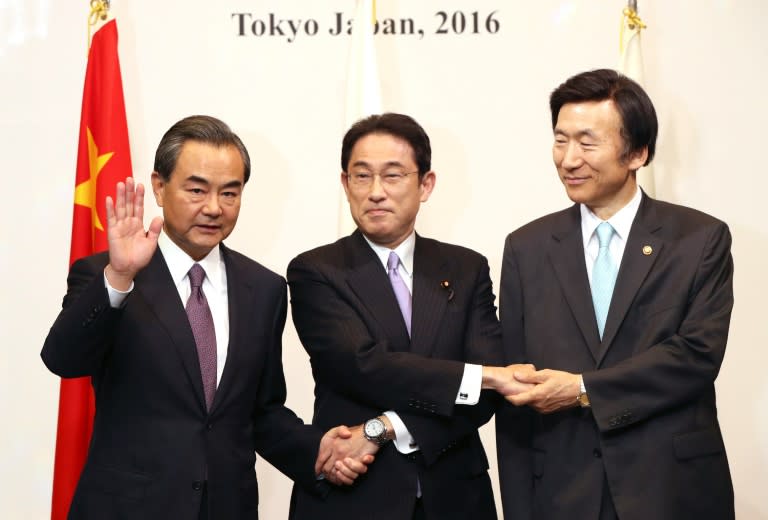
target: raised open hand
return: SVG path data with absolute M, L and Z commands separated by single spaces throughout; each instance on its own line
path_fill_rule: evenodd
M 163 222 L 162 217 L 155 217 L 146 231 L 143 225 L 144 197 L 145 189 L 141 183 L 135 184 L 134 179 L 130 177 L 124 182 L 117 183 L 115 202 L 111 197 L 106 197 L 107 231 L 110 262 L 106 270 L 106 275 L 111 286 L 120 290 L 127 290 L 138 271 L 148 264 L 157 247 L 157 241 Z

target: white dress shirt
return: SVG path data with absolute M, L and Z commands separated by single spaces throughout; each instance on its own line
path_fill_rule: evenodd
M 628 237 L 642 198 L 642 191 L 636 187 L 636 191 L 631 201 L 606 221 L 613 227 L 615 233 L 609 245 L 609 252 L 614 263 L 619 268 Z M 599 242 L 595 229 L 604 221 L 598 217 L 585 205 L 580 204 L 582 234 L 586 266 L 591 288 L 593 267 L 599 251 Z
M 457 404 L 474 405 L 479 402 L 482 383 L 482 365 L 465 364 L 462 380 L 455 402 Z M 394 251 L 400 259 L 398 270 L 401 277 L 412 295 L 415 240 L 415 232 L 412 232 Z M 417 451 L 419 447 L 405 425 L 396 412 L 387 410 L 384 414 L 388 417 L 394 428 L 396 437 L 395 442 L 396 449 L 400 452 L 405 454 Z M 389 256 L 392 250 L 383 246 L 374 243 L 363 235 L 366 241 L 377 255 L 386 271 Z
M 217 347 L 217 385 L 220 383 L 228 352 L 229 328 L 227 280 L 225 265 L 218 245 L 212 249 L 206 257 L 196 262 L 173 242 L 165 233 L 161 232 L 157 242 L 170 272 L 173 282 L 176 287 L 182 306 L 185 306 L 191 292 L 191 288 L 188 273 L 194 263 L 200 264 L 206 274 L 202 287 L 213 318 Z M 111 306 L 116 308 L 122 306 L 127 296 L 134 288 L 133 282 L 127 291 L 120 291 L 112 287 L 108 282 L 105 275 L 105 285 L 107 289 Z

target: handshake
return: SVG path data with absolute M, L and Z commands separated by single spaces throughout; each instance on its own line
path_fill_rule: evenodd
M 574 407 L 578 405 L 578 399 L 581 393 L 581 375 L 557 370 L 546 369 L 537 371 L 532 364 L 519 364 L 502 367 L 483 366 L 482 389 L 493 389 L 504 396 L 506 400 L 516 406 L 529 406 L 540 413 L 547 414 Z
M 547 414 L 578 406 L 577 400 L 581 393 L 581 375 L 562 371 L 546 369 L 537 371 L 532 364 L 517 364 L 504 367 L 482 366 L 482 390 L 495 390 L 515 406 L 528 406 L 540 413 Z M 363 425 L 349 427 L 341 425 L 331 429 L 323 436 L 315 465 L 315 473 L 324 477 L 328 481 L 337 485 L 351 485 L 359 475 L 366 473 L 368 465 L 373 462 L 380 445 L 366 438 L 363 432 Z M 392 431 L 392 427 L 387 418 L 382 416 L 388 431 Z

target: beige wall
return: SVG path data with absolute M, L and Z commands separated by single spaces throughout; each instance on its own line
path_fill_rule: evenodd
M 185 1 L 113 0 L 113 13 L 118 17 L 123 78 L 136 178 L 147 182 L 156 142 L 171 123 L 192 112 L 219 115 L 240 133 L 252 153 L 254 169 L 238 228 L 227 243 L 281 273 L 294 254 L 337 238 L 338 156 L 343 127 L 343 99 L 349 38 L 324 34 L 336 10 L 352 15 L 353 0 Z M 535 217 L 568 205 L 551 163 L 547 94 L 566 77 L 582 70 L 616 65 L 621 0 L 465 1 L 452 0 L 378 1 L 379 17 L 413 17 L 426 33 L 423 37 L 377 37 L 385 109 L 413 114 L 431 135 L 438 184 L 416 227 L 422 234 L 471 247 L 487 255 L 497 283 L 504 235 Z M 764 486 L 768 479 L 768 391 L 765 374 L 767 334 L 764 320 L 768 227 L 760 213 L 768 185 L 764 162 L 768 45 L 763 26 L 768 13 L 763 0 L 639 0 L 642 15 L 649 27 L 644 36 L 646 83 L 662 122 L 656 166 L 657 197 L 707 211 L 729 222 L 734 236 L 736 300 L 728 352 L 718 383 L 720 414 L 735 483 L 738 517 L 747 520 L 768 517 Z M 0 0 L 0 174 L 3 180 L 3 238 L 0 243 L 0 410 L 6 426 L 0 431 L 0 511 L 3 518 L 36 519 L 48 516 L 59 380 L 47 372 L 37 355 L 65 291 L 77 136 L 85 57 L 85 2 Z M 321 34 L 288 42 L 283 38 L 238 37 L 230 13 L 243 11 L 320 21 Z M 290 405 L 307 420 L 311 417 L 313 387 L 306 357 L 289 322 L 283 341 Z M 435 35 L 436 12 L 461 10 L 486 15 L 495 9 L 502 28 L 497 35 Z M 287 507 L 290 483 L 265 464 L 259 463 L 263 518 L 284 518 Z M 490 427 L 483 434 L 492 460 L 495 448 Z

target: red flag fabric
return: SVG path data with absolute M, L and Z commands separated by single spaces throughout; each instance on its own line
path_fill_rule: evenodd
M 105 199 L 108 194 L 114 197 L 116 183 L 131 175 L 131 165 L 128 134 L 117 46 L 118 34 L 115 20 L 111 20 L 95 33 L 90 47 L 84 86 L 79 137 L 70 258 L 70 265 L 79 258 L 107 249 Z M 52 498 L 51 520 L 65 520 L 87 453 L 91 434 L 95 405 L 90 378 L 61 379 Z

